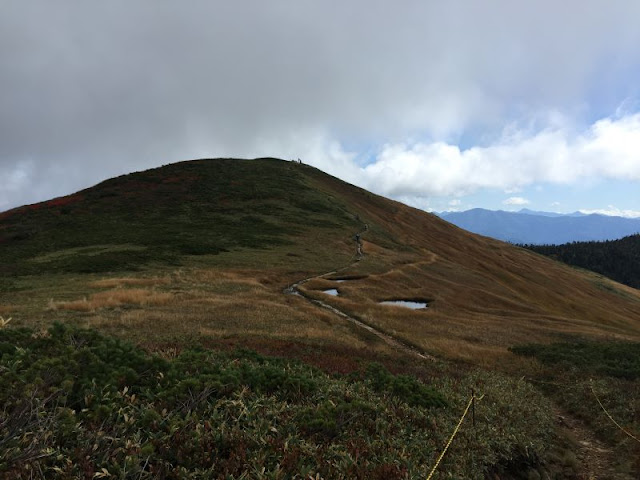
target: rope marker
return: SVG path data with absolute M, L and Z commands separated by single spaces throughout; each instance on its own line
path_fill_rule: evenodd
M 484 393 L 481 397 L 477 397 L 474 395 L 471 397 L 465 409 L 463 414 L 447 443 L 444 449 L 438 458 L 434 466 L 429 474 L 425 480 L 430 480 L 435 472 L 440 463 L 458 432 L 461 426 L 463 421 L 475 399 L 480 400 L 484 397 Z
M 593 381 L 591 378 L 591 390 L 598 403 L 609 419 L 622 431 L 627 435 L 633 439 L 640 443 L 640 439 L 639 439 L 620 425 L 616 422 L 603 405 L 595 392 L 595 390 L 593 385 Z

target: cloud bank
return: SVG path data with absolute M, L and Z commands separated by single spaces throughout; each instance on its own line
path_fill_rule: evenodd
M 530 204 L 530 201 L 522 197 L 511 197 L 501 202 L 505 205 L 517 206 L 521 206 Z
M 640 113 L 615 119 L 607 118 L 597 121 L 585 132 L 575 135 L 568 128 L 549 128 L 533 134 L 511 131 L 493 145 L 462 150 L 457 146 L 443 142 L 385 145 L 372 163 L 361 169 L 362 183 L 386 195 L 443 196 L 469 194 L 481 189 L 496 189 L 506 191 L 541 183 L 570 184 L 596 178 L 640 181 Z M 519 199 L 513 196 L 511 204 L 525 204 L 515 202 Z
M 612 205 L 609 205 L 608 208 L 602 209 L 596 209 L 592 210 L 584 209 L 579 209 L 580 213 L 588 214 L 595 214 L 611 216 L 616 216 L 630 218 L 640 218 L 640 211 L 630 210 L 624 209 L 620 209 Z
M 288 0 L 228 2 L 191 1 L 186 4 L 165 0 L 92 2 L 33 0 L 0 2 L 0 210 L 68 193 L 115 175 L 185 159 L 217 156 L 302 158 L 335 175 L 383 194 L 418 199 L 436 195 L 460 195 L 486 188 L 511 189 L 541 181 L 570 182 L 593 176 L 637 179 L 637 135 L 640 64 L 640 2 L 603 2 L 596 0 L 477 2 L 473 1 L 429 2 L 414 0 L 394 4 L 381 0 L 328 1 Z

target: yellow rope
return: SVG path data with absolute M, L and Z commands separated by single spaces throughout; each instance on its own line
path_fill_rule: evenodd
M 611 421 L 621 430 L 630 437 L 640 443 L 640 439 L 639 439 L 620 425 L 617 423 L 605 408 L 598 397 L 593 386 L 593 380 L 591 380 L 591 390 L 598 403 L 602 409 Z
M 428 476 L 426 480 L 430 480 L 440 463 L 446 453 L 454 438 L 458 432 L 464 419 L 470 408 L 473 402 L 476 397 L 472 396 L 468 403 L 464 412 L 446 445 Z M 485 396 L 483 395 L 479 400 Z

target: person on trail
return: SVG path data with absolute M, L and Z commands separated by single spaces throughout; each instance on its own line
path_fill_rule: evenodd
M 362 244 L 360 237 L 360 233 L 356 233 L 354 236 L 354 240 L 356 241 L 356 253 L 359 258 L 363 257 Z

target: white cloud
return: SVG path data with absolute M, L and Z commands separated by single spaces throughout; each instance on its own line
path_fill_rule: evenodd
M 640 211 L 637 211 L 625 209 L 620 209 L 610 204 L 607 209 L 580 209 L 579 212 L 586 214 L 597 214 L 611 216 L 616 216 L 630 218 L 640 218 Z
M 521 206 L 530 204 L 530 201 L 522 197 L 511 197 L 501 202 L 505 205 L 517 206 Z
M 506 188 L 504 191 L 505 194 L 512 194 L 521 193 L 523 189 L 520 187 L 516 187 L 512 188 Z
M 605 118 L 596 122 L 584 132 L 576 135 L 567 127 L 547 128 L 534 133 L 510 130 L 508 134 L 491 145 L 461 150 L 457 145 L 441 142 L 405 144 L 401 143 L 384 145 L 373 162 L 363 168 L 360 183 L 373 190 L 391 196 L 442 196 L 468 194 L 481 189 L 499 189 L 503 191 L 514 191 L 538 183 L 573 184 L 595 178 L 640 181 L 640 112 L 617 119 Z
M 165 0 L 90 2 L 34 0 L 2 3 L 0 19 L 0 209 L 68 193 L 110 176 L 195 157 L 298 156 L 332 174 L 384 194 L 415 199 L 462 194 L 488 188 L 516 195 L 533 181 L 572 183 L 591 176 L 638 178 L 637 156 L 637 73 L 640 68 L 639 2 L 603 2 L 599 0 L 539 0 L 535 2 L 405 2 L 395 6 L 383 1 L 317 2 L 284 0 L 232 2 L 190 1 L 188 6 Z M 23 158 L 32 158 L 36 168 L 19 189 L 1 186 Z M 616 117 L 600 121 L 580 137 L 571 129 L 602 111 L 615 111 Z M 372 165 L 363 166 L 362 158 L 374 151 Z M 475 148 L 461 149 L 455 143 L 458 138 Z

